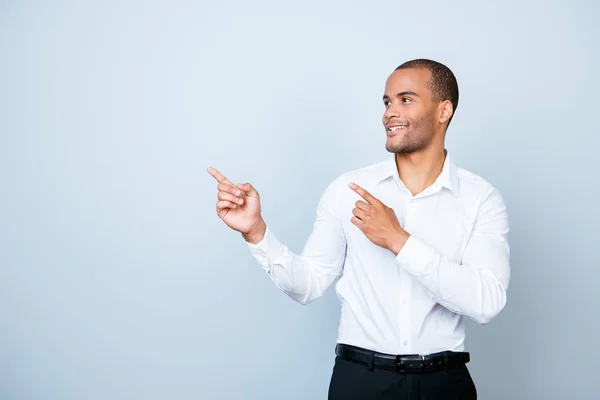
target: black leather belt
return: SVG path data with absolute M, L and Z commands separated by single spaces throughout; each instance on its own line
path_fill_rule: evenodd
M 376 352 L 358 347 L 342 344 L 337 344 L 335 354 L 342 359 L 361 363 L 371 367 L 401 372 L 433 372 L 456 368 L 462 366 L 470 361 L 470 354 L 467 352 L 457 352 L 447 351 L 425 355 L 395 355 Z

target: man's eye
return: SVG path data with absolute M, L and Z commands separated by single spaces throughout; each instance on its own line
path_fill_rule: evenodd
M 408 98 L 403 98 L 402 101 L 404 103 L 408 103 L 412 102 L 412 99 Z
M 390 104 L 390 102 L 388 101 L 384 101 L 384 106 L 387 108 Z

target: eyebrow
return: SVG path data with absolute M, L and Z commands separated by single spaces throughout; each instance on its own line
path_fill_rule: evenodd
M 405 91 L 397 94 L 396 97 L 402 97 L 400 96 L 410 95 L 418 97 L 420 96 L 414 92 L 410 91 Z M 389 99 L 389 96 L 385 95 L 383 96 L 383 100 Z

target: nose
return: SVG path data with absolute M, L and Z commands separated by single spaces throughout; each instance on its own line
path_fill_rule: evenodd
M 394 104 L 390 104 L 385 110 L 384 115 L 384 119 L 388 120 L 392 118 L 399 118 L 400 116 L 400 107 L 395 106 Z

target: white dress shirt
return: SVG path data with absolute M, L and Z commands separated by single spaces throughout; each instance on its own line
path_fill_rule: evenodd
M 279 289 L 298 302 L 307 304 L 322 296 L 331 283 L 341 274 L 335 288 L 342 307 L 337 342 L 391 354 L 428 354 L 444 350 L 464 351 L 464 315 L 482 324 L 487 323 L 503 309 L 510 277 L 507 210 L 500 193 L 481 177 L 455 166 L 447 152 L 442 171 L 433 185 L 414 197 L 399 178 L 394 154 L 385 161 L 340 175 L 328 185 L 319 202 L 313 229 L 301 253 L 296 254 L 280 243 L 268 226 L 263 240 L 256 245 L 248 243 L 252 253 Z M 356 201 L 362 198 L 347 185 L 352 180 L 394 210 L 402 228 L 411 235 L 398 255 L 374 244 L 351 221 Z

